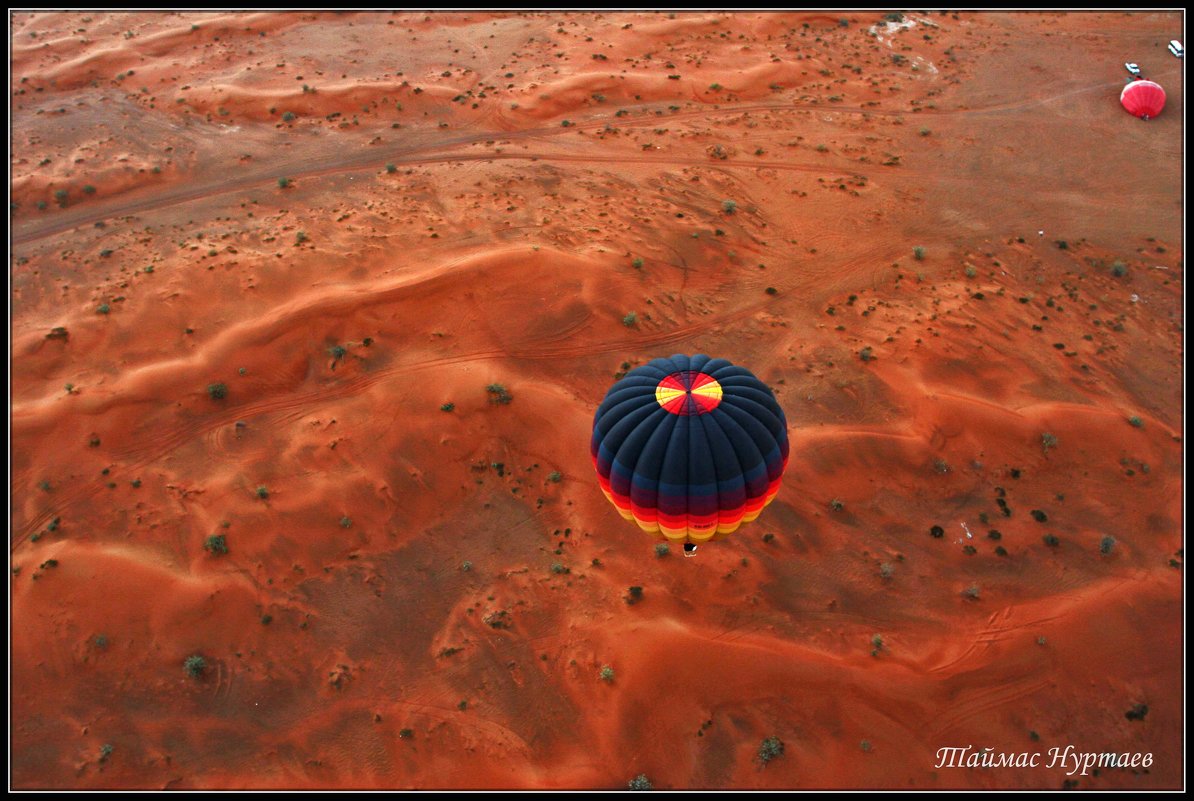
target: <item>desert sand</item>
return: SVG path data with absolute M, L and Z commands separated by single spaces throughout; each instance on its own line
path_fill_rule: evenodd
M 1182 13 L 14 13 L 11 24 L 11 788 L 214 788 L 623 789 L 640 774 L 656 789 L 967 788 L 1173 789 L 1183 785 L 1183 72 L 1164 45 L 1181 34 Z M 773 388 L 790 424 L 791 459 L 778 497 L 756 521 L 690 559 L 664 555 L 602 497 L 587 450 L 594 411 L 617 374 L 670 353 L 710 353 L 747 367 Z M 1141 122 L 1118 106 L 1129 60 L 1169 93 L 1163 115 Z M 1150 763 L 1077 774 L 1046 764 L 1051 748 L 1150 755 Z M 936 767 L 941 747 L 1043 754 L 1039 767 Z M 759 758 L 767 737 L 783 741 L 782 755 Z

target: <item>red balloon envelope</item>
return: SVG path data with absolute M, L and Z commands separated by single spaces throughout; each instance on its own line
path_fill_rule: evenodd
M 1135 116 L 1146 120 L 1158 115 L 1164 107 L 1166 98 L 1165 92 L 1161 86 L 1151 81 L 1145 80 L 1136 80 L 1126 85 L 1121 93 L 1121 103 L 1126 110 Z

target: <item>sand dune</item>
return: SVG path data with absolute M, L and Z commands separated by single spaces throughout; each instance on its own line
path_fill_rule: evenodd
M 21 13 L 12 18 L 11 781 L 13 789 L 621 789 L 641 773 L 658 789 L 1174 789 L 1183 786 L 1183 72 L 1164 47 L 1182 28 L 1177 13 L 525 13 Z M 771 385 L 788 418 L 791 458 L 779 496 L 756 521 L 690 559 L 664 555 L 602 497 L 587 450 L 594 412 L 610 383 L 635 365 L 677 352 L 723 355 Z M 939 748 L 970 746 L 1017 754 L 1072 746 L 1080 752 L 1151 753 L 1151 764 L 1070 775 L 1062 767 L 937 768 Z M 1168 108 L 1144 123 L 1116 102 L 1129 59 L 1166 87 Z M 782 755 L 759 759 L 767 737 L 783 740 Z

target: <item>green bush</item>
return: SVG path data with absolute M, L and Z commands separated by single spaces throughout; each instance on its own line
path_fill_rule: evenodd
M 652 790 L 653 786 L 645 774 L 638 774 L 627 783 L 630 790 L 647 791 Z
M 227 386 L 222 383 L 213 383 L 208 385 L 207 390 L 210 397 L 214 400 L 219 400 L 225 398 L 227 395 Z
M 778 737 L 772 736 L 763 740 L 758 751 L 758 757 L 759 761 L 765 764 L 783 754 L 784 752 L 784 744 Z
M 200 655 L 195 654 L 186 658 L 184 662 L 184 668 L 189 675 L 193 677 L 199 677 L 203 674 L 207 667 L 205 659 Z

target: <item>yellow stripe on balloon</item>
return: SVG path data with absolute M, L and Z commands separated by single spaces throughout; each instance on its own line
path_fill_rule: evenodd
M 656 399 L 660 406 L 665 406 L 679 397 L 685 395 L 685 390 L 677 388 L 666 387 L 661 384 L 656 388 Z

